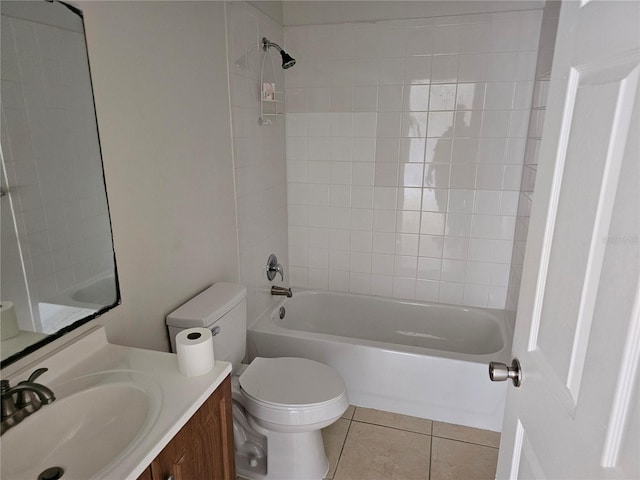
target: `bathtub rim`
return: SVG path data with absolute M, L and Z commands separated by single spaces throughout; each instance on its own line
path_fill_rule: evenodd
M 453 352 L 399 344 L 314 332 L 310 332 L 282 327 L 274 320 L 274 316 L 279 314 L 279 309 L 293 300 L 284 297 L 276 300 L 253 322 L 248 326 L 246 330 L 285 336 L 291 338 L 302 338 L 310 340 L 320 340 L 332 343 L 346 344 L 369 347 L 406 355 L 433 356 L 458 361 L 487 364 L 491 361 L 499 361 L 508 363 L 511 356 L 513 337 L 513 330 L 508 312 L 503 310 L 429 302 L 407 299 L 397 299 L 388 297 L 342 292 L 336 292 L 311 289 L 295 288 L 294 293 L 294 300 L 296 295 L 323 294 L 333 296 L 346 296 L 366 299 L 373 298 L 393 303 L 416 305 L 427 307 L 431 306 L 478 311 L 489 315 L 492 321 L 496 322 L 503 339 L 503 347 L 496 352 L 484 354 L 472 354 Z

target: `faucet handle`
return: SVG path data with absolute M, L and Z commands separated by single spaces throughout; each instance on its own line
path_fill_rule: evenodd
M 27 382 L 32 383 L 40 376 L 44 373 L 48 371 L 48 368 L 41 368 L 37 369 L 30 375 L 26 381 Z M 23 381 L 24 382 L 19 382 L 21 383 L 25 382 Z
M 279 273 L 282 281 L 284 280 L 283 269 L 282 265 L 278 263 L 277 258 L 275 254 L 271 254 L 268 259 L 266 269 L 267 277 L 269 281 L 273 281 L 277 273 Z

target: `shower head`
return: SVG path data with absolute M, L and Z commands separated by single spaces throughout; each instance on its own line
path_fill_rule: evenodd
M 277 44 L 268 40 L 266 37 L 262 37 L 262 47 L 264 52 L 270 47 L 276 48 L 280 53 L 282 58 L 282 68 L 286 69 L 290 68 L 296 64 L 296 60 L 288 54 Z
M 286 53 L 285 51 L 281 50 L 280 53 L 282 57 L 282 67 L 283 69 L 287 69 L 295 65 L 296 61 L 296 60 Z

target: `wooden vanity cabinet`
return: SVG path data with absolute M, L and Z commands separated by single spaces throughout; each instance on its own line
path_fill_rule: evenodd
M 233 439 L 231 387 L 230 376 L 228 376 L 153 461 L 137 480 L 235 480 L 234 450 Z

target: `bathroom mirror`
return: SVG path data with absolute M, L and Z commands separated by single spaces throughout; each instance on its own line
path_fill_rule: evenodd
M 0 289 L 2 315 L 0 351 L 3 367 L 92 319 L 118 304 L 120 299 L 108 206 L 82 15 L 75 7 L 56 1 L 1 1 L 1 106 Z

